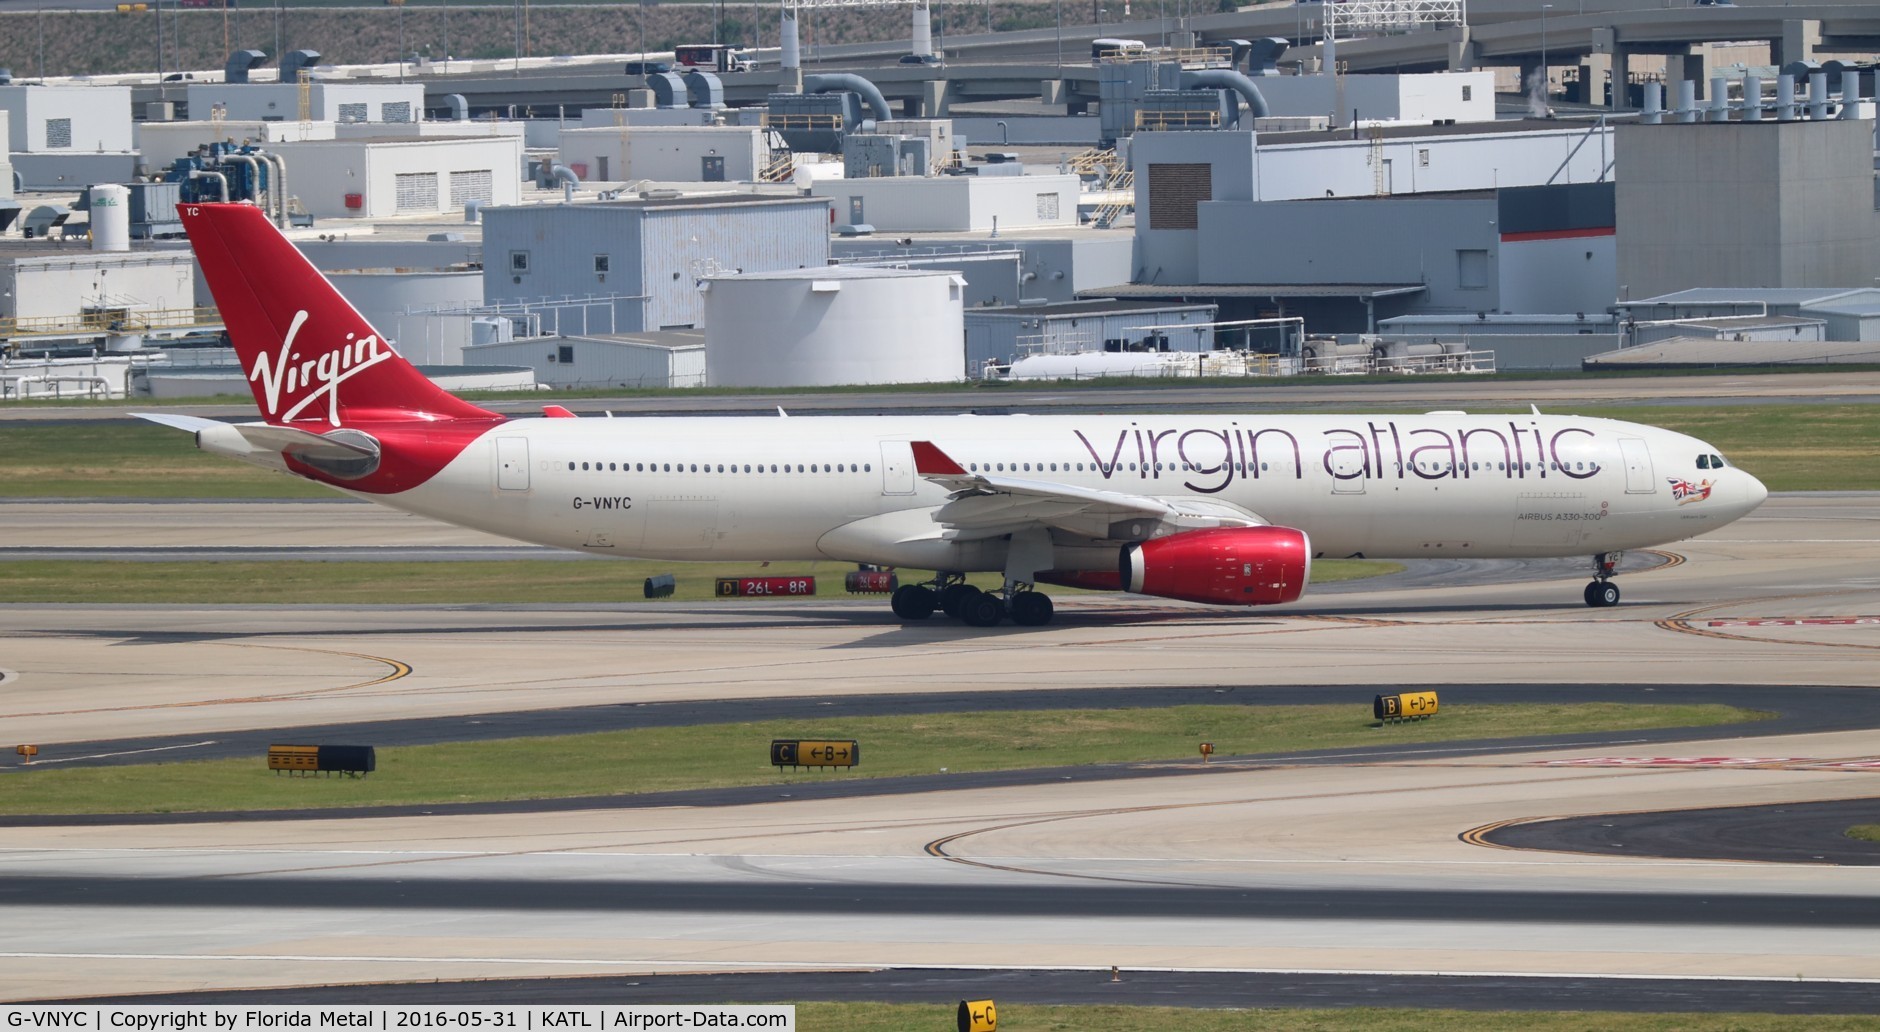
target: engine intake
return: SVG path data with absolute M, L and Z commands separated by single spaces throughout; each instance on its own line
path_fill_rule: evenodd
M 1302 595 L 1309 581 L 1311 550 L 1308 535 L 1299 529 L 1271 526 L 1194 530 L 1121 547 L 1120 578 L 1122 589 L 1134 593 L 1217 605 L 1265 605 L 1292 602 Z

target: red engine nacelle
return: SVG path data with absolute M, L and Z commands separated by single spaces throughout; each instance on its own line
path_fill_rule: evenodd
M 1153 596 L 1220 605 L 1262 605 L 1292 602 L 1301 596 L 1309 581 L 1311 550 L 1308 536 L 1299 529 L 1273 526 L 1195 530 L 1122 547 L 1120 577 L 1122 590 Z

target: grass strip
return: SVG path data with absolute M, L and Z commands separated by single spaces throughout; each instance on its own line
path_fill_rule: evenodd
M 1850 828 L 1846 833 L 1847 837 L 1858 840 L 1880 842 L 1880 825 L 1860 825 Z
M 1785 1032 L 1802 1029 L 1816 1032 L 1869 1032 L 1880 1027 L 1880 1018 L 1868 1015 L 1790 1015 L 1739 1013 L 1661 1013 L 1421 1010 L 1404 1008 L 1369 1008 L 1212 1010 L 1169 1007 L 1002 1005 L 998 1006 L 999 1028 L 1013 1032 L 1479 1032 L 1519 1029 L 1523 1032 Z M 803 1032 L 924 1032 L 951 1027 L 954 1004 L 900 1004 L 803 1002 L 797 1004 L 797 1028 Z
M 285 776 L 265 770 L 265 757 L 82 769 L 18 768 L 0 780 L 0 812 L 11 814 L 198 812 L 554 798 L 926 774 L 1003 770 L 1139 761 L 1199 760 L 1198 745 L 1210 741 L 1218 756 L 1371 745 L 1738 723 L 1772 715 L 1721 705 L 1670 706 L 1617 704 L 1455 705 L 1431 720 L 1374 728 L 1368 695 L 1355 689 L 1348 705 L 1281 706 L 1199 705 L 1146 709 L 973 712 L 826 719 L 818 722 L 746 722 L 379 749 L 376 773 L 362 778 Z M 768 765 L 768 742 L 774 739 L 856 739 L 863 762 L 852 770 L 781 771 Z
M 253 498 L 332 497 L 330 490 L 292 476 L 265 471 L 197 451 L 188 435 L 150 424 L 74 423 L 55 425 L 0 424 L 0 497 Z M 1880 490 L 1880 464 L 1870 460 L 1880 449 L 1880 405 L 1776 404 L 1771 405 L 1574 407 L 1578 414 L 1637 422 L 1686 433 L 1709 442 L 1775 490 Z M 1154 392 L 1143 392 L 1144 408 L 1153 408 Z
M 133 561 L 79 560 L 17 560 L 0 564 L 0 600 L 13 603 L 338 604 L 483 604 L 644 602 L 644 579 L 661 574 L 675 575 L 675 593 L 664 601 L 694 602 L 714 599 L 717 577 L 816 577 L 817 598 L 860 598 L 844 591 L 844 575 L 856 567 L 840 563 L 690 563 L 646 560 L 348 561 Z M 1313 584 L 1372 577 L 1402 571 L 1402 564 L 1367 560 L 1323 560 L 1312 563 Z M 998 574 L 982 573 L 968 579 L 986 591 L 1003 584 Z M 930 578 L 930 571 L 902 570 L 902 584 Z M 1085 592 L 1067 587 L 1041 586 L 1054 597 Z M 888 596 L 876 595 L 884 608 Z

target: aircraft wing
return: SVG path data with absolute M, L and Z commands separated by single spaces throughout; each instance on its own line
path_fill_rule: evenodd
M 1094 540 L 1138 540 L 1150 536 L 1141 525 L 1156 522 L 1186 529 L 1209 527 L 1265 525 L 1265 519 L 1233 504 L 1209 499 L 1168 499 L 1041 480 L 1011 478 L 968 471 L 930 441 L 911 442 L 918 475 L 951 491 L 951 498 L 933 512 L 933 520 L 943 527 L 942 538 L 971 539 L 1005 535 L 1041 525 Z
M 321 434 L 295 428 L 261 423 L 233 424 L 191 416 L 153 413 L 132 413 L 137 417 L 195 434 L 198 447 L 204 450 L 246 460 L 269 468 L 284 469 L 280 457 L 285 455 L 314 464 L 376 462 L 380 453 L 377 440 L 356 431 L 342 430 Z

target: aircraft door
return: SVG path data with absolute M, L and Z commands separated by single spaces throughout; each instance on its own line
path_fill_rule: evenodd
M 496 438 L 497 484 L 500 490 L 525 491 L 530 487 L 529 474 L 528 443 L 526 437 L 514 436 L 504 436 Z
M 1626 469 L 1627 494 L 1644 494 L 1655 493 L 1657 489 L 1652 462 L 1647 441 L 1635 438 L 1619 438 L 1619 444 Z
M 914 468 L 910 443 L 903 441 L 884 441 L 880 444 L 883 482 L 882 491 L 883 495 L 911 495 L 915 489 Z
M 1366 492 L 1367 471 L 1365 457 L 1351 448 L 1338 448 L 1331 453 L 1330 465 L 1333 476 L 1333 494 L 1362 494 Z

